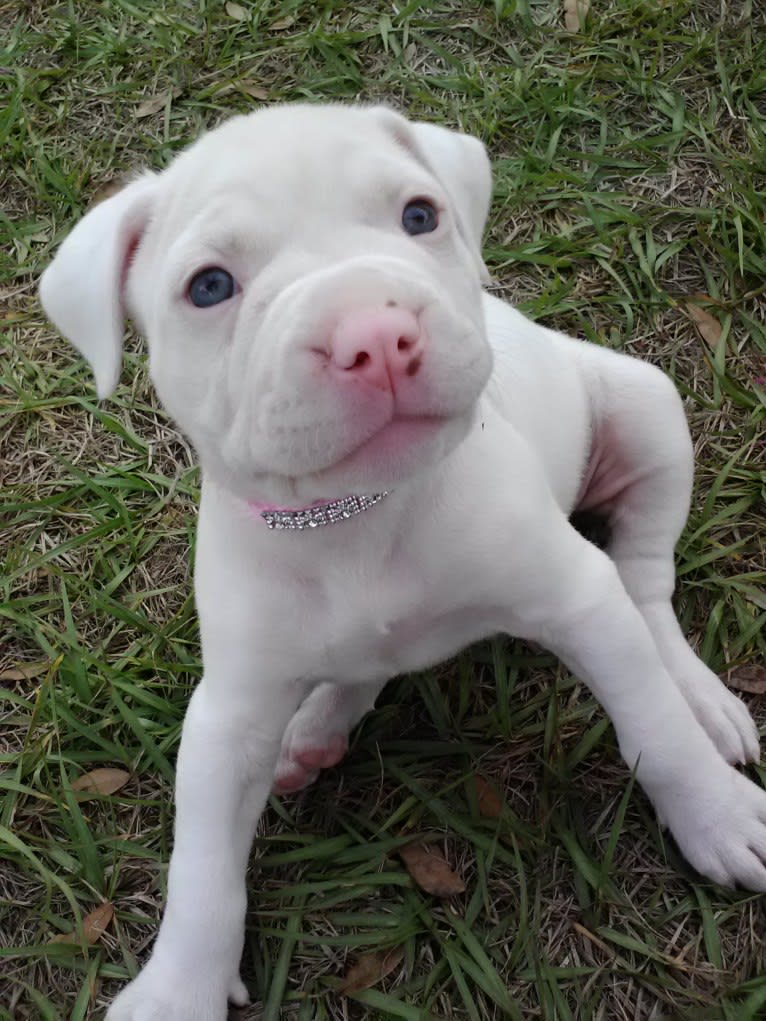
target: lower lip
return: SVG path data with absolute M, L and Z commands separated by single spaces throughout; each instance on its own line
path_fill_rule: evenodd
M 437 417 L 424 417 L 398 418 L 394 419 L 334 465 L 333 470 L 367 465 L 375 467 L 401 463 L 402 459 L 423 443 L 431 440 L 444 427 L 445 419 Z

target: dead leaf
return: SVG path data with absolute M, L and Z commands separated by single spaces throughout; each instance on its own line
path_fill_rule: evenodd
M 719 321 L 712 315 L 698 304 L 688 300 L 685 305 L 686 310 L 696 327 L 698 332 L 702 338 L 714 351 L 717 347 L 722 333 L 722 327 Z M 699 296 L 703 301 L 706 296 Z
M 32 679 L 41 675 L 47 671 L 51 665 L 48 660 L 23 663 L 17 663 L 15 666 L 0 672 L 0 680 L 17 681 Z
M 268 28 L 273 31 L 279 31 L 288 28 L 293 25 L 295 21 L 295 16 L 290 15 L 273 22 Z
M 590 0 L 565 0 L 563 2 L 565 27 L 568 32 L 573 33 L 579 32 L 587 17 L 590 7 Z
M 437 897 L 447 898 L 465 891 L 465 883 L 449 866 L 440 851 L 421 843 L 414 842 L 400 848 L 398 852 L 412 878 L 421 889 Z
M 264 101 L 268 100 L 269 96 L 268 89 L 251 81 L 243 80 L 235 84 L 237 88 L 249 96 L 257 100 Z
M 734 668 L 728 673 L 727 682 L 728 686 L 740 691 L 760 695 L 766 694 L 766 667 L 758 664 L 748 664 Z
M 97 907 L 83 918 L 82 929 L 84 939 L 90 945 L 95 944 L 101 937 L 114 916 L 114 906 L 109 902 L 104 902 Z M 78 943 L 80 939 L 78 932 L 75 928 L 71 933 L 55 935 L 49 942 L 54 943 Z
M 101 937 L 111 921 L 114 914 L 114 906 L 109 902 L 104 902 L 88 914 L 83 920 L 83 933 L 87 942 L 92 945 Z
M 230 82 L 223 85 L 217 89 L 215 94 L 217 98 L 236 92 L 242 93 L 260 101 L 265 101 L 269 99 L 269 92 L 267 88 L 251 80 L 243 80 Z
M 143 118 L 154 115 L 161 111 L 165 107 L 169 100 L 176 98 L 183 91 L 178 87 L 174 87 L 157 94 L 143 101 L 138 107 L 135 113 L 136 118 Z
M 231 2 L 227 2 L 225 6 L 225 10 L 228 16 L 237 21 L 243 21 L 248 19 L 249 15 L 246 9 L 237 3 Z
M 377 984 L 397 967 L 405 956 L 402 948 L 393 948 L 388 951 L 373 952 L 361 956 L 348 970 L 338 992 L 343 995 L 369 988 Z
M 476 790 L 480 815 L 486 818 L 497 819 L 502 816 L 504 806 L 501 798 L 496 790 L 485 778 L 478 774 L 474 774 L 474 783 Z
M 119 193 L 127 186 L 128 178 L 125 175 L 113 178 L 99 185 L 94 191 L 90 199 L 89 208 L 95 206 Z
M 130 778 L 130 773 L 122 769 L 103 767 L 93 770 L 78 777 L 71 785 L 72 791 L 81 792 L 89 795 L 102 794 L 106 795 L 113 794 L 124 786 Z

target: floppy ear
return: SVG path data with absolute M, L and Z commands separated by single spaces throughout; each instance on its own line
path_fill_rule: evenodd
M 44 272 L 40 282 L 39 294 L 44 310 L 54 324 L 88 361 L 94 374 L 98 398 L 104 398 L 112 393 L 119 378 L 124 328 L 124 287 L 131 256 L 144 231 L 150 215 L 159 178 L 148 172 L 118 193 L 90 210 L 62 243 L 53 261 Z
M 441 183 L 453 201 L 457 214 L 457 225 L 474 258 L 483 283 L 487 283 L 491 280 L 481 254 L 481 241 L 491 200 L 492 184 L 491 168 L 485 147 L 477 138 L 430 123 L 408 121 L 393 110 L 382 108 L 381 112 L 389 119 L 398 142 L 413 152 Z

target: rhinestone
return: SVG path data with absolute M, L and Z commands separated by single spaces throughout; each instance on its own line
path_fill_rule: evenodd
M 307 528 L 315 528 L 346 520 L 373 506 L 388 495 L 388 491 L 374 494 L 352 495 L 317 506 L 295 510 L 272 510 L 259 512 L 270 530 L 303 530 Z

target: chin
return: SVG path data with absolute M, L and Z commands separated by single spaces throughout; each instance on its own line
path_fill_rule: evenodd
M 475 412 L 471 411 L 460 416 L 445 418 L 431 416 L 399 418 L 391 422 L 333 465 L 295 480 L 296 492 L 307 499 L 329 499 L 353 493 L 368 494 L 391 490 L 405 484 L 431 469 L 455 449 L 469 432 Z
M 231 463 L 217 450 L 206 450 L 202 444 L 196 446 L 204 476 L 242 500 L 257 500 L 283 506 L 307 505 L 317 500 L 330 500 L 353 494 L 371 494 L 395 489 L 428 472 L 455 449 L 469 433 L 476 411 L 472 408 L 462 414 L 447 417 L 431 416 L 408 416 L 394 419 L 333 464 L 296 475 L 259 471 L 241 462 Z

